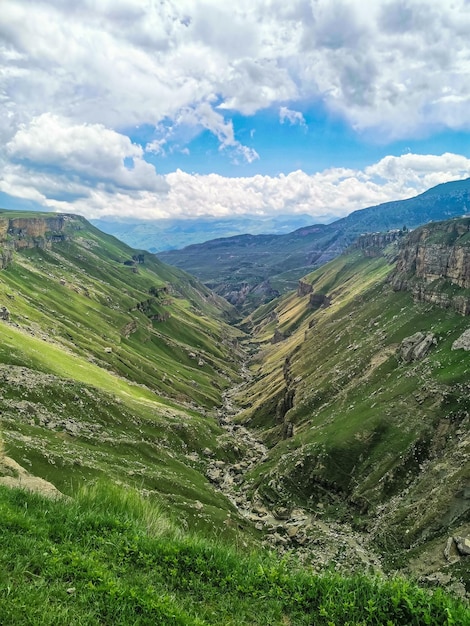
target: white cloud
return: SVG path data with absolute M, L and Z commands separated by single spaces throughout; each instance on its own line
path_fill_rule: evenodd
M 87 197 L 95 187 L 106 186 L 110 192 L 139 190 L 156 194 L 168 191 L 164 177 L 157 175 L 154 167 L 143 159 L 143 149 L 130 141 L 128 137 L 98 124 L 75 124 L 64 118 L 47 113 L 33 119 L 29 125 L 21 125 L 17 132 L 6 145 L 5 152 L 10 161 L 3 164 L 3 179 L 0 183 L 0 190 L 10 194 L 31 199 L 38 199 L 47 206 L 52 206 L 49 201 L 58 196 L 78 196 Z M 29 190 L 25 196 L 25 189 Z
M 95 159 L 95 152 L 87 145 L 66 151 L 58 146 L 53 160 L 44 161 L 44 165 L 56 165 L 65 154 L 65 161 L 61 170 L 58 174 L 49 167 L 32 171 L 24 167 L 22 161 L 7 166 L 0 190 L 15 196 L 33 200 L 52 210 L 75 212 L 90 218 L 110 216 L 140 219 L 179 218 L 205 216 L 219 217 L 244 214 L 305 213 L 312 215 L 312 221 L 326 221 L 344 216 L 354 210 L 388 201 L 410 197 L 442 182 L 470 177 L 470 159 L 456 154 L 431 155 L 405 154 L 401 156 L 388 156 L 360 170 L 348 168 L 332 168 L 310 175 L 300 170 L 278 176 L 226 177 L 215 174 L 203 175 L 191 174 L 179 170 L 158 178 L 152 166 L 139 161 L 150 168 L 147 185 L 136 185 L 128 178 L 123 179 L 124 174 L 132 177 L 133 171 L 122 172 L 122 157 L 132 149 L 132 144 L 122 146 L 116 137 L 116 153 L 111 155 L 111 166 L 100 165 L 102 176 L 89 186 L 68 172 L 65 163 L 73 159 L 79 163 L 86 153 Z M 27 141 L 20 136 L 15 144 L 23 157 L 32 153 L 31 140 Z M 105 130 L 99 129 L 98 136 Z
M 342 215 L 354 209 L 392 199 L 405 197 L 443 181 L 470 176 L 467 158 L 455 154 L 390 156 L 361 170 L 330 169 L 311 176 L 301 171 L 279 176 L 232 177 L 192 175 L 179 171 L 160 177 L 146 158 L 181 153 L 186 160 L 189 142 L 201 132 L 209 132 L 217 139 L 221 155 L 236 163 L 252 163 L 261 158 L 254 148 L 242 142 L 242 136 L 253 138 L 250 122 L 239 136 L 231 117 L 250 115 L 266 107 L 279 112 L 279 123 L 305 125 L 299 109 L 313 100 L 322 101 L 328 114 L 341 115 L 351 127 L 380 139 L 425 135 L 433 129 L 469 130 L 468 104 L 470 89 L 470 16 L 467 0 L 381 0 L 366 3 L 362 0 L 242 0 L 229 4 L 214 0 L 36 0 L 2 0 L 0 27 L 0 141 L 2 146 L 0 191 L 33 200 L 48 208 L 80 212 L 87 216 L 112 215 L 140 215 L 149 217 L 289 211 L 308 212 L 319 219 Z M 137 126 L 155 129 L 142 149 L 127 136 Z
M 279 112 L 279 118 L 281 125 L 288 121 L 290 125 L 295 125 L 297 124 L 301 126 L 306 128 L 306 123 L 304 117 L 301 112 L 289 109 L 287 107 L 281 106 Z
M 227 5 L 216 0 L 188 0 L 152 2 L 96 0 L 78 3 L 65 0 L 3 0 L 0 27 L 0 97 L 5 114 L 0 121 L 0 140 L 11 138 L 18 126 L 46 112 L 66 117 L 77 123 L 102 124 L 109 128 L 123 128 L 138 124 L 157 124 L 165 119 L 175 122 L 185 111 L 208 107 L 219 112 L 251 114 L 264 107 L 286 105 L 291 110 L 296 101 L 317 97 L 359 129 L 374 128 L 387 136 L 404 136 L 438 124 L 452 128 L 469 128 L 467 95 L 470 91 L 470 49 L 468 45 L 470 14 L 465 0 L 448 3 L 437 0 L 378 0 L 372 4 L 357 0 L 297 0 L 287 4 L 278 0 L 243 0 Z

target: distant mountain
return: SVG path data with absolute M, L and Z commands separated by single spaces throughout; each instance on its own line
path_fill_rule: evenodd
M 94 225 L 104 232 L 115 236 L 130 246 L 156 253 L 169 250 L 176 249 L 222 237 L 228 237 L 247 233 L 256 234 L 274 233 L 279 234 L 287 233 L 312 223 L 312 216 L 304 214 L 299 215 L 247 216 L 224 218 L 173 219 L 150 220 L 125 220 L 121 221 L 96 219 L 91 221 Z
M 211 241 L 201 244 L 190 246 L 182 250 L 160 253 L 159 258 L 193 274 L 218 293 L 243 310 L 248 311 L 282 293 L 295 288 L 300 277 L 339 255 L 362 233 L 406 228 L 410 229 L 431 221 L 438 221 L 467 214 L 470 210 L 470 179 L 440 184 L 413 198 L 391 202 L 355 211 L 348 216 L 327 225 L 315 225 L 301 228 L 287 234 L 269 235 L 245 235 Z

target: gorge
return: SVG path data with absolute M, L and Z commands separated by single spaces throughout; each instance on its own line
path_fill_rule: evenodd
M 374 236 L 373 255 L 368 245 L 356 245 L 301 279 L 297 289 L 265 304 L 240 321 L 234 308 L 190 276 L 99 232 L 77 216 L 21 218 L 3 215 L 2 247 L 10 256 L 1 273 L 0 303 L 8 307 L 8 319 L 1 320 L 2 434 L 7 454 L 32 474 L 50 482 L 73 498 L 79 486 L 104 478 L 136 489 L 147 499 L 158 502 L 188 530 L 297 557 L 303 565 L 319 572 L 403 573 L 428 586 L 436 584 L 463 598 L 469 592 L 465 547 L 469 531 L 469 431 L 470 407 L 468 330 L 470 218 L 431 224 L 399 236 Z M 14 477 L 15 470 L 5 464 L 4 477 Z

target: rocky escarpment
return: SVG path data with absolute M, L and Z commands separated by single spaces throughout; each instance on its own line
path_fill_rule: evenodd
M 352 244 L 351 248 L 356 249 L 360 249 L 365 256 L 371 258 L 381 256 L 383 249 L 392 243 L 398 240 L 405 235 L 407 231 L 403 230 L 395 229 L 387 232 L 367 233 L 360 235 L 356 241 Z
M 445 222 L 429 224 L 414 231 L 404 240 L 398 258 L 396 268 L 391 278 L 392 287 L 397 291 L 404 290 L 411 291 L 415 300 L 429 302 L 448 308 L 452 308 L 464 315 L 470 315 L 470 217 Z
M 0 270 L 8 267 L 12 260 L 14 251 L 26 248 L 39 248 L 48 249 L 54 244 L 66 240 L 68 230 L 72 223 L 79 229 L 79 217 L 63 214 L 56 214 L 50 217 L 34 217 L 28 216 L 11 218 L 0 213 Z

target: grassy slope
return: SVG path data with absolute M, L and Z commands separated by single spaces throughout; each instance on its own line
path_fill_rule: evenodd
M 152 624 L 192 626 L 217 625 L 333 625 L 342 626 L 382 624 L 395 625 L 465 626 L 470 623 L 470 611 L 438 590 L 431 594 L 401 579 L 386 581 L 357 576 L 345 579 L 333 573 L 320 576 L 296 568 L 294 563 L 282 561 L 269 554 L 245 553 L 221 543 L 210 542 L 180 531 L 163 515 L 158 503 L 142 499 L 132 493 L 102 486 L 80 491 L 72 502 L 50 500 L 16 490 L 0 489 L 1 540 L 0 565 L 0 622 L 5 625 L 48 624 Z
M 308 306 L 309 296 L 287 295 L 275 307 L 272 303 L 250 316 L 260 347 L 254 385 L 251 389 L 242 418 L 261 429 L 271 448 L 269 461 L 254 472 L 254 486 L 268 499 L 302 504 L 318 514 L 335 517 L 343 514 L 374 534 L 381 549 L 403 555 L 403 548 L 418 548 L 422 543 L 468 528 L 468 508 L 465 504 L 464 489 L 470 477 L 468 458 L 469 444 L 468 433 L 470 356 L 462 350 L 451 350 L 452 344 L 468 326 L 468 319 L 451 311 L 413 302 L 409 293 L 393 293 L 386 279 L 392 267 L 385 258 L 366 259 L 358 251 L 338 258 L 307 277 L 316 292 L 331 296 L 331 307 L 314 310 Z M 396 350 L 402 340 L 419 330 L 432 331 L 439 341 L 423 361 L 406 364 L 397 359 Z M 294 437 L 282 439 L 282 424 L 275 418 L 286 390 L 285 359 L 290 357 L 290 389 L 295 389 L 294 405 L 283 418 L 294 425 Z M 288 337 L 285 341 L 272 345 L 270 341 L 276 327 Z
M 238 378 L 237 332 L 222 320 L 230 314 L 230 308 L 191 277 L 146 254 L 144 264 L 125 266 L 136 251 L 100 232 L 79 217 L 68 222 L 69 239 L 47 250 L 34 248 L 15 252 L 13 263 L 0 273 L 0 302 L 8 306 L 11 322 L 0 322 L 0 361 L 2 426 L 7 453 L 29 469 L 71 494 L 83 481 L 105 474 L 146 490 L 166 494 L 167 507 L 182 511 L 195 526 L 226 528 L 224 521 L 233 507 L 210 487 L 203 475 L 205 467 L 204 448 L 209 448 L 223 458 L 233 457 L 232 444 L 225 439 L 210 412 L 220 403 L 223 390 Z M 204 504 L 202 512 L 193 506 L 198 500 Z

